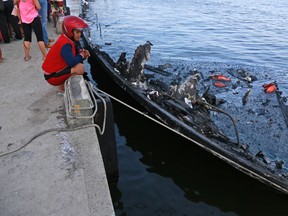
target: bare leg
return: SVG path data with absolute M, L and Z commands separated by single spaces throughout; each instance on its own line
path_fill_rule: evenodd
M 4 59 L 2 55 L 2 51 L 0 47 L 0 63 L 2 63 Z
M 62 94 L 65 90 L 64 84 L 60 85 L 59 86 L 60 92 L 62 92 Z
M 40 50 L 42 54 L 42 59 L 44 60 L 46 56 L 47 52 L 46 50 L 44 41 L 39 41 L 38 44 Z
M 52 15 L 54 26 L 55 27 L 56 27 L 57 19 L 56 18 L 56 14 L 54 12 Z
M 24 46 L 25 60 L 27 61 L 31 58 L 29 54 L 30 50 L 30 42 L 28 41 L 24 41 Z

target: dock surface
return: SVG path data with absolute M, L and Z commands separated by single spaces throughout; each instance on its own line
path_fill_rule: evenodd
M 59 132 L 58 128 L 67 128 L 63 95 L 59 91 L 58 87 L 51 86 L 45 81 L 41 67 L 43 59 L 33 32 L 30 55 L 32 57 L 30 61 L 24 61 L 23 40 L 13 40 L 8 44 L 0 44 L 5 60 L 0 66 L 0 93 L 1 97 L 0 110 L 0 210 L 0 216 L 42 216 L 47 215 L 52 216 L 104 216 L 115 215 L 110 194 L 97 136 L 94 127 L 77 130 Z M 47 27 L 50 38 L 58 39 L 58 35 L 51 21 Z M 77 13 L 78 1 L 72 1 L 71 13 Z

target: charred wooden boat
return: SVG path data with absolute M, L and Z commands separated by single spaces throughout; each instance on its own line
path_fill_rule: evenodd
M 188 66 L 183 64 L 176 65 L 166 64 L 154 66 L 146 64 L 149 59 L 152 44 L 148 42 L 136 48 L 133 60 L 127 60 L 125 53 L 122 53 L 117 61 L 113 60 L 109 55 L 96 46 L 89 44 L 89 40 L 84 36 L 84 43 L 89 49 L 92 57 L 118 85 L 131 95 L 134 99 L 167 126 L 188 139 L 192 140 L 201 147 L 241 171 L 281 192 L 288 194 L 288 172 L 287 167 L 288 157 L 288 147 L 287 143 L 288 133 L 287 127 L 288 119 L 288 108 L 286 104 L 288 91 L 283 82 L 284 73 L 275 73 L 269 77 L 269 71 L 259 71 L 242 67 L 232 67 L 228 65 L 206 65 L 202 63 L 194 63 Z M 186 70 L 185 74 L 181 73 Z

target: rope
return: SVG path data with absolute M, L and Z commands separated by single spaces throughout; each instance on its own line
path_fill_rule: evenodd
M 106 125 L 107 107 L 105 99 L 100 95 L 98 93 L 94 88 L 93 84 L 90 81 L 84 80 L 88 91 L 92 97 L 95 108 L 93 114 L 89 116 L 74 116 L 70 115 L 70 111 L 72 108 L 71 102 L 69 97 L 66 95 L 70 95 L 69 91 L 68 80 L 66 80 L 64 84 L 65 84 L 65 89 L 64 100 L 66 112 L 66 115 L 71 118 L 82 119 L 94 119 L 95 116 L 98 110 L 98 106 L 97 101 L 95 97 L 95 95 L 98 96 L 99 99 L 102 100 L 104 108 L 103 113 L 104 111 L 103 124 L 102 128 L 101 130 L 100 126 L 96 127 L 100 135 L 102 135 L 104 134 Z M 79 108 L 75 108 L 73 109 L 77 109 Z M 94 91 L 94 95 L 93 93 Z
M 141 115 L 142 115 L 151 120 L 177 134 L 195 143 L 200 146 L 201 146 L 206 149 L 208 148 L 204 146 L 204 145 L 189 137 L 170 127 L 160 121 L 159 121 L 144 113 L 139 110 L 138 110 L 131 106 L 116 98 L 104 91 L 98 88 L 97 90 L 102 93 L 105 94 L 114 100 L 123 105 L 136 112 Z M 221 112 L 225 114 L 226 114 L 231 118 L 234 125 L 235 125 L 238 143 L 240 145 L 238 132 L 236 127 L 234 119 L 228 114 L 223 111 Z M 220 157 L 224 157 L 223 156 L 218 154 L 219 153 L 214 152 L 214 154 L 216 154 L 220 156 Z M 211 105 L 207 103 L 210 107 Z
M 73 131 L 82 129 L 90 127 L 94 127 L 98 128 L 100 127 L 96 124 L 88 124 L 90 125 L 79 126 L 81 127 L 69 128 L 53 128 L 45 130 L 35 135 L 27 142 L 23 145 L 17 149 L 13 150 L 12 151 L 0 154 L 0 157 L 4 157 L 5 156 L 16 152 L 22 149 L 32 142 L 35 139 L 47 133 L 52 132 L 62 132 Z
M 55 132 L 55 131 L 59 132 L 70 131 L 78 130 L 94 126 L 102 136 L 105 132 L 107 109 L 106 101 L 100 96 L 96 90 L 96 86 L 95 88 L 89 81 L 90 88 L 92 85 L 92 89 L 95 94 L 103 101 L 104 107 L 104 117 L 102 130 L 97 124 L 91 124 L 73 128 L 53 128 L 45 130 L 39 133 L 34 136 L 27 142 L 19 148 L 15 150 L 1 154 L 0 153 L 0 157 L 4 157 L 5 156 L 16 152 L 22 149 L 30 143 L 35 139 L 40 136 L 50 132 Z M 158 124 L 191 141 L 204 148 L 206 148 L 205 146 L 193 139 L 187 136 L 159 121 L 144 113 L 116 98 L 104 91 L 98 88 L 97 89 L 98 91 L 106 95 L 111 98 L 117 102 L 142 115 Z M 202 101 L 201 103 L 211 107 L 209 109 L 220 112 L 228 116 L 232 121 L 236 132 L 238 144 L 240 146 L 239 136 L 237 128 L 234 120 L 229 114 L 218 108 L 213 106 L 210 104 L 206 102 Z M 215 152 L 214 154 L 219 154 Z
M 90 82 L 86 81 L 86 83 L 87 83 L 89 87 L 88 89 L 93 91 L 97 97 L 98 96 L 101 99 L 103 103 L 104 109 L 103 124 L 102 129 L 98 126 L 97 128 L 101 136 L 102 135 L 103 135 L 105 131 L 106 126 L 107 114 L 107 105 L 105 100 L 101 95 L 100 96 L 96 90 L 96 87 Z M 95 99 L 95 105 L 97 108 L 97 102 Z M 92 92 L 91 93 L 90 91 L 91 95 L 93 95 Z
M 212 111 L 218 112 L 223 114 L 229 117 L 233 124 L 237 140 L 237 142 L 238 146 L 242 148 L 244 150 L 246 150 L 246 148 L 243 144 L 242 146 L 240 142 L 239 134 L 236 124 L 236 122 L 231 115 L 227 113 L 219 108 L 212 105 L 206 102 L 204 98 L 204 101 L 201 97 L 201 99 L 196 100 L 198 104 L 204 106 L 208 109 Z M 165 93 L 164 92 L 165 96 L 167 96 L 173 99 L 173 97 L 172 96 Z M 178 88 L 178 85 L 177 86 Z
M 3 156 L 9 155 L 13 153 L 17 152 L 25 147 L 29 144 L 35 139 L 47 133 L 52 132 L 62 132 L 73 131 L 83 129 L 90 127 L 95 127 L 98 131 L 100 135 L 103 135 L 105 131 L 107 116 L 107 107 L 106 102 L 103 98 L 103 97 L 99 95 L 95 89 L 94 89 L 92 84 L 90 83 L 92 82 L 87 82 L 88 86 L 88 90 L 91 90 L 102 100 L 104 108 L 104 112 L 102 130 L 99 125 L 95 124 L 90 124 L 72 128 L 53 128 L 42 131 L 35 135 L 23 145 L 17 149 L 7 152 L 0 154 L 0 157 L 5 157 Z M 97 112 L 97 104 L 96 100 L 94 100 L 95 104 L 95 109 Z M 95 115 L 95 114 L 91 116 L 94 117 Z M 90 93 L 93 95 L 91 91 Z

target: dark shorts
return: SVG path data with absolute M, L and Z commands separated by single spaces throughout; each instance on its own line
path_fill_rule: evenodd
M 28 41 L 31 42 L 32 40 L 32 28 L 33 30 L 34 31 L 38 42 L 40 41 L 44 41 L 43 38 L 42 26 L 41 21 L 39 16 L 36 16 L 33 21 L 29 24 L 25 23 L 22 23 L 22 26 L 24 34 L 24 41 Z
M 72 75 L 71 72 L 71 67 L 68 67 L 58 72 L 53 73 L 48 75 L 44 74 L 44 77 L 46 81 L 50 84 L 54 86 L 58 86 L 64 84 L 65 81 Z

